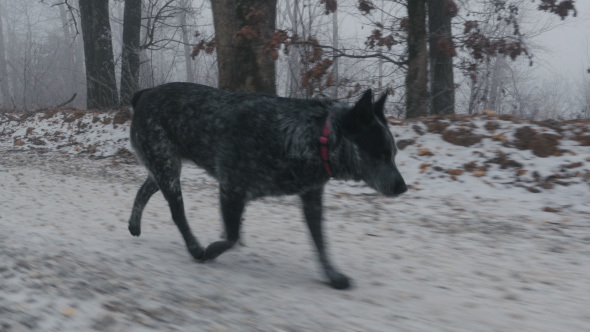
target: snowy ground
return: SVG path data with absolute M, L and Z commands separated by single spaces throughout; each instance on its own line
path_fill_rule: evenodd
M 144 212 L 142 237 L 134 238 L 128 233 L 126 225 L 135 193 L 147 173 L 139 166 L 130 162 L 125 150 L 127 121 L 113 125 L 106 114 L 86 115 L 65 123 L 70 115 L 57 113 L 48 118 L 41 113 L 0 125 L 0 331 L 156 331 L 175 330 L 198 331 L 587 331 L 590 324 L 590 185 L 590 147 L 584 145 L 588 124 L 567 124 L 555 130 L 534 124 L 481 117 L 467 121 L 448 119 L 393 124 L 392 129 L 407 145 L 398 154 L 399 169 L 413 189 L 397 199 L 383 197 L 357 183 L 331 182 L 326 194 L 326 225 L 332 256 L 340 269 L 355 280 L 351 291 L 337 291 L 325 286 L 295 197 L 268 198 L 249 204 L 245 216 L 244 245 L 207 264 L 194 263 L 187 252 L 160 193 L 154 196 Z M 196 235 L 205 244 L 218 239 L 220 230 L 216 183 L 193 166 L 183 169 L 183 187 L 188 218 Z M 559 136 L 558 149 L 543 157 L 544 149 L 523 146 L 514 133 L 525 125 L 537 132 Z M 455 128 L 480 136 L 480 141 L 467 147 L 447 142 L 440 137 L 461 144 L 448 132 Z

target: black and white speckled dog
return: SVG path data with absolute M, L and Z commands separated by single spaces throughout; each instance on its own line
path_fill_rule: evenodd
M 332 287 L 342 289 L 349 288 L 349 279 L 332 266 L 327 254 L 322 234 L 322 195 L 324 186 L 330 178 L 363 181 L 382 194 L 393 196 L 405 192 L 407 187 L 395 164 L 396 147 L 393 136 L 388 129 L 383 111 L 386 94 L 373 104 L 371 90 L 367 90 L 354 106 L 327 100 L 309 100 L 293 99 L 250 93 L 231 93 L 206 86 L 188 83 L 171 83 L 137 92 L 132 101 L 134 111 L 131 129 L 131 144 L 150 174 L 137 193 L 129 223 L 131 235 L 139 236 L 142 211 L 152 195 L 161 190 L 170 207 L 173 219 L 180 231 L 192 256 L 199 261 L 214 259 L 235 244 L 239 239 L 241 218 L 246 202 L 262 196 L 296 194 L 301 197 L 305 218 L 319 254 L 320 261 Z M 220 204 L 227 240 L 213 242 L 204 250 L 192 233 L 186 220 L 180 184 L 181 160 L 191 160 L 219 181 L 220 190 Z

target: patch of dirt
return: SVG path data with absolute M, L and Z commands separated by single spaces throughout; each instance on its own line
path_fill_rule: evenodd
M 43 115 L 42 119 L 49 119 L 53 117 L 53 116 L 59 112 L 59 110 L 57 109 L 49 109 L 45 111 L 44 112 L 44 117 Z
M 422 149 L 417 152 L 418 156 L 431 156 L 435 155 L 429 150 L 431 149 L 425 148 Z
M 86 113 L 84 110 L 77 110 L 68 115 L 67 116 L 63 121 L 67 123 L 70 123 L 74 121 L 83 117 Z
M 131 115 L 132 115 L 131 111 L 127 108 L 118 111 L 114 116 L 112 121 L 113 125 L 119 125 L 131 120 Z
M 581 146 L 590 146 L 590 135 L 586 134 L 578 134 L 572 139 L 580 143 Z
M 467 172 L 472 173 L 477 176 L 481 176 L 484 175 L 488 168 L 488 166 L 486 165 L 479 165 L 477 162 L 473 161 L 463 165 L 463 167 Z
M 498 129 L 500 128 L 500 126 L 499 122 L 495 121 L 488 121 L 484 127 L 485 127 L 488 131 L 493 132 Z
M 468 127 L 460 127 L 462 128 L 457 128 L 449 130 L 445 130 L 442 134 L 442 138 L 446 141 L 452 144 L 467 147 L 471 146 L 480 142 L 484 138 L 480 135 L 475 134 L 471 131 L 466 128 Z
M 505 169 L 510 167 L 517 168 L 522 168 L 523 166 L 522 164 L 509 158 L 508 155 L 501 151 L 497 151 L 497 156 L 494 158 L 487 160 L 486 163 L 491 163 L 500 165 L 500 169 Z
M 538 121 L 534 121 L 533 123 L 539 125 L 539 126 L 549 128 L 559 133 L 561 133 L 563 131 L 562 124 L 563 126 L 563 122 L 558 121 L 549 119 L 551 120 Z
M 451 124 L 449 123 L 440 121 L 436 118 L 434 121 L 426 123 L 428 132 L 440 134 L 444 132 L 446 128 Z
M 138 162 L 134 153 L 125 148 L 120 148 L 115 155 L 117 161 L 126 164 L 137 164 Z
M 534 129 L 529 126 L 524 126 L 516 130 L 514 135 L 515 139 L 513 143 L 515 147 L 521 150 L 531 150 L 535 155 L 539 157 L 560 156 L 563 152 L 558 148 L 559 140 L 564 136 L 546 133 L 540 134 Z
M 411 139 L 403 139 L 405 140 L 400 140 L 396 142 L 397 147 L 401 150 L 405 149 L 406 147 L 410 145 L 415 144 L 415 140 Z

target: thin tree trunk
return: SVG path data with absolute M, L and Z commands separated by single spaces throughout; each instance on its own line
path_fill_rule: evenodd
M 5 50 L 3 25 L 2 14 L 3 12 L 0 6 L 0 90 L 2 97 L 2 102 L 0 105 L 4 108 L 6 108 L 13 104 L 10 96 L 8 82 L 7 66 Z
M 118 102 L 111 31 L 109 17 L 109 11 L 108 0 L 79 0 L 84 47 L 86 70 L 87 94 L 87 108 L 105 109 L 117 106 Z
M 276 95 L 275 68 L 275 60 L 265 52 L 265 43 L 271 36 L 275 29 L 276 11 L 277 0 L 216 0 L 211 2 L 217 42 L 217 55 L 219 82 L 219 88 L 229 91 L 254 91 Z M 239 31 L 244 32 L 241 36 L 237 35 Z
M 504 56 L 500 55 L 496 57 L 492 71 L 492 75 L 491 80 L 489 96 L 486 102 L 486 108 L 493 110 L 498 113 L 500 113 L 499 104 L 500 93 L 499 95 L 502 77 L 502 73 L 505 61 Z
M 67 14 L 66 5 L 64 4 L 59 5 L 61 24 L 62 22 L 62 30 L 64 37 L 64 43 L 71 46 L 65 50 L 65 66 L 70 73 L 69 78 L 67 78 L 66 86 L 69 93 L 74 93 L 76 85 L 75 82 L 75 72 L 74 63 L 75 65 L 74 49 L 73 45 L 74 41 L 69 25 Z
M 379 74 L 378 83 L 378 90 L 381 94 L 382 93 L 383 85 L 383 59 L 379 58 L 378 61 L 378 76 Z M 383 10 L 381 11 L 380 20 L 382 22 L 384 22 L 384 12 Z M 384 0 L 382 0 L 381 3 L 381 8 L 385 8 Z M 380 53 L 381 53 L 383 49 L 380 45 L 378 49 Z
M 122 50 L 122 63 L 121 72 L 120 95 L 120 101 L 121 105 L 130 105 L 131 98 L 138 89 L 139 85 L 140 47 L 141 15 L 141 0 L 125 0 L 124 9 L 123 35 Z
M 455 114 L 455 94 L 453 68 L 453 58 L 455 51 L 452 38 L 451 24 L 452 14 L 452 8 L 449 0 L 428 0 L 428 15 L 429 19 L 428 23 L 430 36 L 429 41 L 429 50 L 431 81 L 431 90 L 432 102 L 431 106 L 432 114 Z
M 427 45 L 426 20 L 426 0 L 408 0 L 407 8 L 409 21 L 408 30 L 408 71 L 406 77 L 406 118 L 413 118 L 427 115 L 428 97 L 427 83 L 428 85 L 427 71 L 428 62 Z
M 85 80 L 85 70 L 84 63 L 85 59 L 84 54 L 84 44 L 82 36 L 76 25 L 70 25 L 70 34 L 73 40 L 71 45 L 73 52 L 74 59 L 72 64 L 72 76 L 74 84 L 74 90 L 77 94 L 76 99 L 70 104 L 74 107 L 79 108 L 84 108 L 87 103 L 87 91 L 84 84 Z M 73 7 L 74 11 L 79 11 L 79 3 L 74 1 L 70 5 Z M 74 12 L 67 10 L 67 20 L 73 20 L 72 16 Z
M 335 10 L 332 15 L 333 44 L 334 51 L 333 54 L 332 75 L 332 86 L 333 84 L 332 93 L 332 98 L 337 100 L 338 96 L 339 76 L 339 60 L 337 56 L 336 58 L 337 53 L 336 49 L 339 49 L 339 38 L 338 23 L 338 19 L 337 10 Z
M 15 18 L 4 16 L 2 20 L 6 23 L 3 27 L 4 33 L 8 38 L 4 40 L 5 44 L 4 51 L 6 62 L 5 62 L 8 72 L 9 90 L 11 105 L 12 108 L 22 108 L 22 105 L 19 105 L 17 101 L 21 99 L 19 95 L 22 90 L 22 81 L 20 78 L 20 64 L 18 59 L 21 59 L 24 63 L 24 58 L 21 54 L 25 48 L 19 43 L 17 41 L 16 25 Z
M 186 25 L 186 17 L 188 8 L 190 5 L 190 1 L 185 0 L 182 4 L 183 8 L 185 8 L 181 14 L 181 25 L 183 42 L 184 54 L 186 77 L 187 82 L 196 82 L 195 78 L 195 74 L 193 70 L 191 52 L 192 52 L 191 48 L 189 44 L 189 32 Z
M 154 86 L 154 82 L 151 57 L 151 50 L 145 48 L 144 45 L 148 44 L 149 38 L 149 28 L 151 25 L 151 18 L 149 14 L 147 17 L 143 19 L 141 37 L 140 67 L 140 77 L 139 88 L 148 88 Z M 149 2 L 147 6 L 151 6 L 151 2 Z M 148 7 L 148 13 L 151 11 Z
M 288 71 L 289 81 L 288 97 L 300 97 L 300 86 L 301 88 L 300 80 L 301 76 L 300 55 L 300 48 L 298 44 L 294 44 L 290 46 L 289 55 Z M 287 9 L 291 23 L 291 28 L 294 35 L 298 35 L 299 31 L 300 17 L 300 11 L 299 0 L 295 0 L 292 7 L 289 0 L 287 0 Z

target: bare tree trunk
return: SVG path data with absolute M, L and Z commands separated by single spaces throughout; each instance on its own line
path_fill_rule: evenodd
M 67 9 L 65 4 L 60 4 L 59 6 L 61 23 L 62 25 L 62 30 L 64 37 L 64 43 L 71 46 L 65 49 L 65 66 L 70 74 L 68 79 L 67 77 L 66 85 L 68 92 L 73 94 L 76 89 L 76 82 L 74 47 L 73 47 L 74 40 L 70 28 L 67 15 Z
M 383 59 L 379 57 L 378 62 L 378 76 L 379 74 L 378 81 L 378 90 L 381 94 L 383 91 Z M 381 22 L 384 22 L 384 12 L 385 11 L 381 10 L 380 19 Z M 384 0 L 382 0 L 381 3 L 381 8 L 385 8 Z M 383 49 L 383 47 L 379 46 L 379 52 L 381 53 Z
M 124 9 L 123 34 L 122 51 L 121 83 L 120 84 L 120 101 L 121 105 L 130 105 L 131 98 L 138 89 L 139 85 L 140 47 L 141 15 L 142 6 L 141 5 L 142 0 L 125 0 Z
M 498 55 L 495 60 L 492 73 L 489 95 L 485 107 L 489 109 L 493 110 L 500 114 L 499 103 L 500 96 L 499 95 L 502 77 L 502 73 L 504 65 L 505 59 L 503 55 Z
M 426 0 L 408 0 L 407 6 L 409 22 L 408 29 L 408 71 L 406 77 L 406 118 L 413 118 L 427 115 L 428 97 L 427 83 L 428 85 L 427 71 L 428 62 L 427 45 L 426 20 Z
M 432 114 L 455 114 L 455 93 L 453 69 L 453 58 L 455 51 L 452 39 L 451 22 L 453 11 L 450 0 L 428 0 L 429 34 L 430 32 L 429 45 L 429 51 L 431 78 L 431 90 L 432 102 L 431 106 Z
M 289 81 L 288 97 L 299 97 L 301 84 L 300 81 L 301 76 L 300 55 L 300 48 L 298 44 L 294 44 L 290 46 L 289 54 L 288 73 L 289 78 L 288 83 Z M 299 0 L 294 0 L 292 7 L 289 0 L 287 0 L 287 10 L 291 24 L 291 28 L 294 35 L 299 35 L 300 13 Z
M 108 0 L 79 0 L 80 14 L 80 18 L 83 36 L 86 68 L 87 96 L 87 108 L 107 109 L 118 105 L 117 90 L 116 83 L 111 31 L 109 17 L 109 11 Z
M 334 55 L 332 67 L 332 83 L 333 87 L 332 92 L 332 99 L 338 99 L 339 75 L 339 60 L 336 56 L 339 48 L 338 21 L 338 10 L 335 10 L 332 15 L 332 19 L 333 27 L 332 25 L 333 39 L 333 45 L 334 50 L 333 55 Z
M 276 95 L 275 68 L 275 61 L 269 54 L 265 54 L 265 43 L 271 36 L 275 29 L 276 11 L 277 0 L 216 0 L 211 2 L 217 42 L 217 56 L 219 76 L 219 88 L 229 91 L 256 91 Z
M 4 108 L 8 107 L 9 103 L 12 104 L 10 95 L 9 90 L 8 81 L 7 66 L 5 50 L 4 39 L 3 23 L 2 18 L 2 14 L 3 12 L 0 6 L 0 90 L 2 97 L 2 102 L 0 105 Z
M 144 47 L 148 42 L 150 33 L 149 28 L 151 25 L 152 16 L 148 14 L 142 21 L 142 28 L 144 30 L 140 32 L 141 38 L 140 67 L 140 75 L 139 88 L 146 88 L 153 87 L 154 83 L 151 56 L 151 50 L 144 48 Z M 151 6 L 151 2 L 148 2 L 147 7 Z M 148 13 L 151 11 L 148 7 Z
M 184 54 L 186 77 L 187 82 L 196 82 L 195 78 L 195 74 L 193 70 L 191 53 L 192 51 L 189 42 L 189 32 L 186 25 L 186 19 L 187 11 L 190 5 L 190 1 L 184 0 L 182 4 L 184 9 L 181 15 L 181 25 L 183 42 Z
M 78 89 L 79 91 L 77 99 L 74 102 L 78 107 L 83 108 L 87 103 L 87 89 L 84 89 L 85 75 L 85 68 L 84 45 L 83 38 L 81 34 L 80 34 L 75 37 L 74 51 L 75 59 L 75 80 L 78 85 Z

